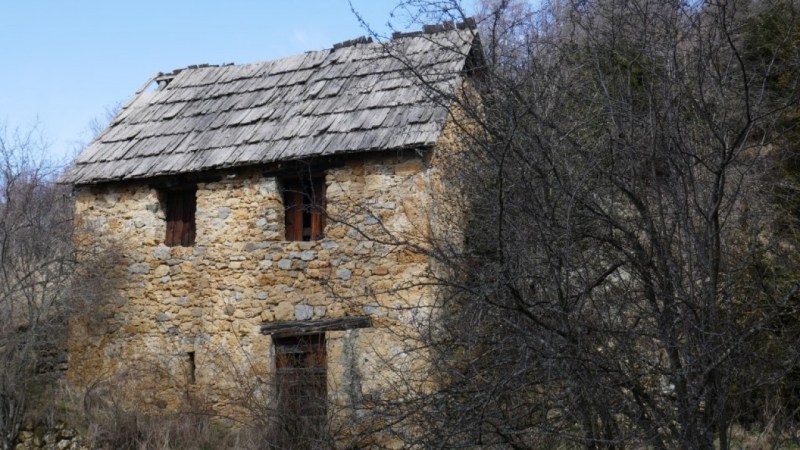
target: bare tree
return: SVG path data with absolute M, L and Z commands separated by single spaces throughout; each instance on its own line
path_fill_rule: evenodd
M 592 448 L 643 446 L 658 448 L 730 448 L 735 426 L 767 436 L 776 447 L 791 435 L 798 413 L 795 395 L 798 370 L 798 254 L 794 241 L 797 215 L 784 206 L 796 203 L 796 188 L 784 175 L 790 146 L 786 139 L 797 101 L 797 5 L 790 1 L 687 4 L 662 0 L 550 1 L 539 10 L 518 2 L 487 2 L 479 27 L 487 57 L 485 67 L 468 81 L 480 94 L 480 102 L 468 94 L 450 98 L 464 114 L 452 115 L 463 134 L 465 151 L 446 160 L 451 186 L 458 186 L 449 211 L 456 219 L 468 199 L 464 242 L 454 243 L 451 235 L 415 247 L 435 260 L 442 289 L 437 313 L 421 335 L 438 387 L 414 399 L 376 407 L 376 414 L 390 414 L 399 428 L 428 432 L 402 434 L 409 444 L 445 446 L 479 445 L 523 448 L 571 445 Z M 401 5 L 413 17 L 436 21 L 464 14 L 458 2 L 405 1 Z M 774 24 L 764 42 L 763 23 Z
M 0 131 L 0 434 L 0 443 L 3 449 L 10 449 L 31 405 L 34 393 L 47 383 L 48 377 L 55 365 L 64 362 L 66 330 L 64 303 L 66 288 L 72 268 L 71 239 L 71 209 L 68 189 L 54 185 L 55 172 L 44 163 L 42 157 L 45 146 L 36 127 L 25 133 L 19 131 L 11 132 L 2 127 Z

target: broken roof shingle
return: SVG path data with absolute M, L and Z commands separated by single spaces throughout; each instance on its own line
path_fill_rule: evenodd
M 346 42 L 331 49 L 255 64 L 193 67 L 153 77 L 163 85 L 156 91 L 139 90 L 104 132 L 84 150 L 60 180 L 65 183 L 86 184 L 194 172 L 335 154 L 434 145 L 443 126 L 448 105 L 437 102 L 426 90 L 418 74 L 432 75 L 431 82 L 453 93 L 476 38 L 472 30 L 446 27 L 432 34 L 420 33 L 401 35 L 387 43 L 376 43 L 363 39 Z

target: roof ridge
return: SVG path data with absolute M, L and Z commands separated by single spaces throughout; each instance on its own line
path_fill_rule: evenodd
M 457 30 L 472 30 L 477 27 L 476 20 L 472 17 L 467 17 L 462 21 L 455 23 L 451 20 L 446 20 L 439 24 L 427 24 L 423 25 L 423 30 L 419 31 L 403 32 L 393 32 L 392 39 L 397 39 L 409 37 L 417 37 L 428 34 L 434 34 L 443 32 Z
M 360 36 L 360 37 L 353 39 L 334 44 L 332 48 L 333 51 L 337 50 L 341 48 L 353 46 L 359 44 L 369 44 L 373 43 L 373 38 L 366 36 Z
M 361 44 L 367 45 L 374 43 L 373 37 L 363 35 L 355 38 L 336 43 L 330 48 L 306 51 L 302 53 L 284 56 L 271 60 L 249 62 L 238 64 L 232 63 L 210 64 L 206 63 L 200 64 L 192 64 L 185 67 L 175 69 L 170 72 L 159 72 L 154 76 L 154 81 L 170 81 L 182 71 L 206 68 L 214 68 L 230 66 L 241 66 L 255 64 L 262 64 L 269 63 L 310 53 L 335 51 L 343 48 L 355 46 Z M 401 32 L 397 31 L 392 33 L 392 40 L 435 34 L 456 30 L 471 30 L 477 27 L 474 17 L 466 17 L 463 21 L 455 22 L 450 20 L 444 21 L 439 24 L 428 24 L 424 25 L 422 30 L 406 32 Z

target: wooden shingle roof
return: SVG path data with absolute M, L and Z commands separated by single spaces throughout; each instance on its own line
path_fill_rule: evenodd
M 354 152 L 430 146 L 437 142 L 447 115 L 448 105 L 421 84 L 420 73 L 441 92 L 453 93 L 462 74 L 475 37 L 471 29 L 453 29 L 432 33 L 414 33 L 396 37 L 386 44 L 352 40 L 346 45 L 263 63 L 189 68 L 152 78 L 162 86 L 155 90 L 141 89 L 102 133 L 83 151 L 61 179 L 64 183 L 87 184 L 118 180 L 137 179 Z

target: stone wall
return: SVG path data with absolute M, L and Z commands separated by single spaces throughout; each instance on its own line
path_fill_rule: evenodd
M 372 316 L 373 328 L 327 332 L 329 396 L 339 405 L 351 404 L 366 396 L 385 395 L 398 366 L 413 364 L 398 329 L 407 329 L 426 312 L 433 292 L 424 284 L 431 264 L 413 245 L 424 245 L 430 232 L 431 174 L 426 161 L 415 153 L 394 152 L 366 157 L 353 156 L 344 165 L 326 171 L 328 221 L 324 239 L 311 242 L 285 242 L 280 178 L 255 170 L 224 173 L 218 181 L 197 183 L 196 242 L 192 247 L 166 247 L 163 243 L 166 230 L 163 194 L 143 182 L 76 188 L 76 217 L 80 232 L 75 240 L 83 247 L 113 252 L 116 263 L 96 268 L 111 282 L 103 301 L 91 307 L 86 315 L 71 326 L 69 381 L 86 388 L 104 383 L 122 387 L 139 409 L 177 409 L 188 397 L 201 400 L 206 407 L 221 410 L 245 397 L 252 399 L 264 394 L 274 363 L 271 337 L 259 334 L 262 322 L 335 318 L 347 316 Z
M 42 427 L 27 426 L 18 434 L 14 450 L 87 450 L 90 448 L 75 429 L 59 422 L 54 428 L 49 430 Z

